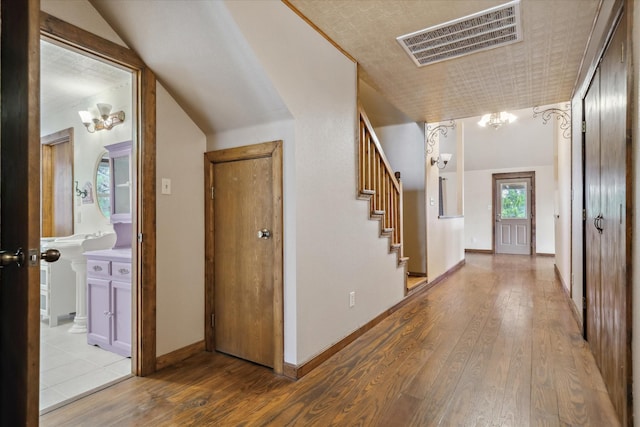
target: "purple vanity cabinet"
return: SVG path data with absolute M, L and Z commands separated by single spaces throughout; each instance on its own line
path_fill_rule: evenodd
M 117 237 L 113 249 L 84 252 L 87 259 L 87 311 L 88 343 L 127 357 L 131 357 L 132 315 L 132 276 L 131 247 L 133 234 L 131 221 L 132 191 L 134 187 L 131 161 L 132 141 L 127 141 L 106 146 L 109 156 L 110 178 L 110 219 Z
M 131 271 L 131 248 L 122 248 L 120 249 L 103 250 L 84 252 L 87 259 L 87 303 L 88 313 L 87 326 L 88 330 L 87 339 L 88 343 L 127 357 L 131 357 Z

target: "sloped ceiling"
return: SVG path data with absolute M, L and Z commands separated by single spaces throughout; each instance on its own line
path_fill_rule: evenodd
M 511 110 L 566 101 L 570 99 L 596 14 L 602 0 L 521 0 L 523 41 L 514 44 L 419 68 L 415 66 L 397 42 L 396 37 L 478 12 L 506 2 L 498 0 L 369 0 L 356 1 L 334 0 L 287 0 L 292 5 L 359 62 L 363 84 L 362 101 L 367 109 L 376 110 L 369 118 L 385 125 L 411 120 L 433 122 L 481 115 L 492 111 Z M 291 117 L 289 113 L 230 16 L 223 1 L 90 0 L 92 4 L 130 47 L 136 50 L 185 110 L 206 134 Z
M 177 101 L 206 135 L 237 128 L 290 118 L 290 114 L 229 14 L 222 1 L 91 0 L 91 3 L 127 44 L 139 54 Z

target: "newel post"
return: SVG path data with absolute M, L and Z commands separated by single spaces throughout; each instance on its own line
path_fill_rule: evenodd
M 397 171 L 393 174 L 397 180 L 399 185 L 398 206 L 398 225 L 399 231 L 398 229 L 399 238 L 398 240 L 400 245 L 399 254 L 400 258 L 404 258 L 403 239 L 403 187 L 401 179 L 401 171 Z

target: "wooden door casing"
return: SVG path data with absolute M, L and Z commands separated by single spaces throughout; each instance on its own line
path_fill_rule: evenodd
M 21 247 L 26 253 L 29 249 L 39 250 L 40 236 L 40 138 L 39 95 L 40 91 L 39 42 L 39 13 L 40 5 L 38 0 L 1 0 L 0 5 L 1 26 L 0 47 L 0 111 L 0 198 L 0 240 L 3 250 L 14 251 Z M 0 348 L 2 352 L 0 359 L 0 426 L 37 425 L 39 413 L 39 344 L 40 293 L 39 288 L 40 267 L 38 262 L 33 265 L 27 263 L 23 266 L 10 265 L 0 270 Z
M 272 283 L 271 301 L 268 308 L 262 307 L 270 313 L 256 316 L 263 317 L 269 324 L 263 330 L 269 330 L 272 336 L 270 353 L 265 352 L 262 357 L 271 357 L 271 361 L 257 362 L 272 367 L 275 373 L 283 373 L 284 363 L 283 289 L 283 231 L 282 215 L 283 211 L 282 198 L 282 140 L 266 143 L 204 153 L 205 179 L 205 339 L 207 351 L 216 351 L 217 333 L 226 333 L 213 326 L 224 320 L 226 314 L 222 313 L 223 319 L 218 319 L 220 307 L 217 300 L 219 265 L 221 261 L 216 255 L 216 251 L 228 250 L 227 245 L 237 245 L 233 243 L 220 244 L 216 240 L 218 227 L 232 229 L 236 226 L 227 220 L 216 227 L 218 209 L 224 209 L 218 201 L 222 198 L 230 197 L 230 193 L 225 195 L 226 190 L 216 187 L 214 199 L 213 192 L 216 175 L 215 170 L 218 164 L 247 161 L 250 170 L 256 165 L 266 173 L 270 173 L 271 192 L 265 192 L 265 196 L 256 196 L 271 207 L 265 209 L 270 217 L 271 239 L 258 239 L 257 232 L 264 226 L 257 226 L 257 222 L 239 231 L 240 235 L 246 235 L 253 245 L 271 246 L 268 261 L 262 260 L 257 262 L 263 265 L 268 262 L 272 268 L 269 274 Z M 243 246 L 236 246 L 231 253 L 233 261 L 236 267 L 243 264 L 247 266 L 257 259 L 243 260 L 245 254 L 237 253 Z M 256 159 L 269 159 L 256 163 L 250 162 Z M 255 257 L 250 249 L 247 253 L 249 257 Z M 250 277 L 253 284 L 260 283 Z

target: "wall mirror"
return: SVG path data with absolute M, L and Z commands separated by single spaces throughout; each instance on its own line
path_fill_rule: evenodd
M 110 191 L 110 170 L 108 153 L 105 150 L 99 157 L 96 164 L 94 188 L 95 188 L 97 205 L 101 213 L 108 219 L 110 215 L 111 196 Z

